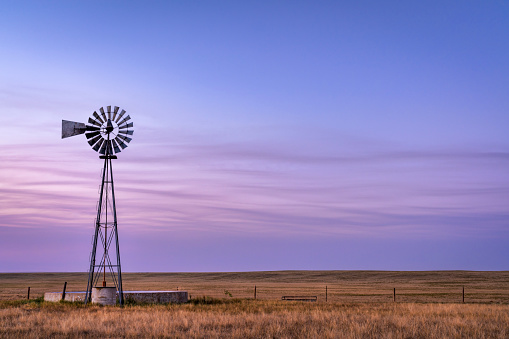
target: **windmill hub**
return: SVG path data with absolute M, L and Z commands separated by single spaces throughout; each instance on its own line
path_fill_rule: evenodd
M 106 133 L 109 134 L 114 130 L 114 128 L 110 119 L 108 119 L 106 129 Z

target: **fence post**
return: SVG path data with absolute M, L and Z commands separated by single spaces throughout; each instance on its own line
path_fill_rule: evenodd
M 465 301 L 465 289 L 463 285 L 462 294 L 462 303 L 466 302 Z
M 65 295 L 67 282 L 64 282 L 63 293 L 62 291 L 62 296 L 61 300 L 65 300 Z
M 257 297 L 256 295 L 257 293 L 257 289 L 255 284 L 254 289 L 254 299 L 258 298 Z
M 393 294 L 393 302 L 396 302 L 396 290 L 394 287 Z
M 27 298 L 28 301 L 30 298 L 30 287 L 28 287 Z
M 326 296 L 325 294 L 326 298 L 326 303 L 328 300 L 328 289 L 326 284 Z

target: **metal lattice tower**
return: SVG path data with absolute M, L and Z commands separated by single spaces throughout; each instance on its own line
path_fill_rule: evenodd
M 132 124 L 129 114 L 124 117 L 126 111 L 122 110 L 118 113 L 119 107 L 115 106 L 112 111 L 111 106 L 107 106 L 106 113 L 102 106 L 99 110 L 100 114 L 96 112 L 88 120 L 88 124 L 62 120 L 62 139 L 84 133 L 93 149 L 102 155 L 98 157 L 104 160 L 100 193 L 97 208 L 97 216 L 94 222 L 95 229 L 91 254 L 85 303 L 91 301 L 92 288 L 97 287 L 101 279 L 101 287 L 106 287 L 108 282 L 116 288 L 120 305 L 124 304 L 119 243 L 118 235 L 116 206 L 112 165 L 112 160 L 118 157 L 114 154 L 122 151 L 132 139 L 128 135 L 133 135 Z M 96 255 L 102 252 L 101 256 Z M 111 248 L 113 243 L 115 248 Z

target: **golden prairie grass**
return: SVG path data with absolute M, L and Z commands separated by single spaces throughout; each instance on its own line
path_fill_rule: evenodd
M 278 272 L 210 273 L 124 273 L 124 290 L 187 290 L 193 298 L 190 304 L 144 306 L 108 307 L 63 303 L 50 303 L 32 300 L 28 302 L 20 300 L 26 297 L 27 287 L 31 286 L 31 299 L 42 296 L 45 291 L 61 291 L 64 281 L 68 282 L 67 291 L 85 291 L 87 277 L 86 273 L 0 273 L 0 337 L 54 338 L 105 337 L 240 338 L 509 338 L 509 272 L 440 271 L 436 272 L 325 271 L 283 271 Z M 319 302 L 309 303 L 280 301 L 282 295 L 316 295 Z M 460 303 L 463 285 L 466 291 L 465 304 Z M 397 290 L 397 303 L 392 303 L 393 287 Z M 257 288 L 257 300 L 252 300 L 255 284 Z M 328 303 L 325 302 L 325 285 L 328 290 Z
M 509 305 L 458 304 L 376 303 L 314 303 L 237 299 L 228 299 L 212 304 L 195 304 L 115 307 L 84 306 L 72 304 L 31 303 L 21 304 L 4 301 L 0 303 L 0 337 L 39 338 L 43 337 L 62 338 L 93 337 L 101 338 L 118 337 L 226 338 L 505 338 L 509 337 Z
M 319 301 L 325 301 L 325 285 L 328 291 L 328 302 L 391 302 L 393 297 L 393 288 L 396 288 L 397 302 L 441 302 L 454 303 L 462 301 L 462 288 L 465 287 L 465 301 L 469 303 L 509 303 L 509 272 L 505 271 L 488 272 L 460 271 L 399 272 L 381 271 L 278 271 L 273 272 L 183 273 L 123 273 L 124 290 L 187 290 L 192 297 L 207 296 L 222 298 L 229 295 L 224 293 L 226 289 L 234 298 L 254 298 L 254 285 L 257 285 L 257 298 L 264 300 L 278 300 L 284 295 L 302 295 L 317 296 Z M 32 298 L 43 296 L 44 292 L 61 291 L 65 280 L 67 284 L 67 291 L 85 291 L 87 278 L 86 273 L 2 273 L 0 277 L 0 300 L 26 298 L 29 285 Z

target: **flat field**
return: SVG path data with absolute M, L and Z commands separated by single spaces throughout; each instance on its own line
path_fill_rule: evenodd
M 192 298 L 191 303 L 180 305 L 131 305 L 123 308 L 115 307 L 85 306 L 81 304 L 61 303 L 50 303 L 33 300 L 47 291 L 61 291 L 65 280 L 69 291 L 83 291 L 86 287 L 86 273 L 18 273 L 0 274 L 0 337 L 103 337 L 260 338 L 370 338 L 509 338 L 509 272 L 436 271 L 432 272 L 324 271 L 283 271 L 276 272 L 213 273 L 124 273 L 124 290 L 188 290 Z M 318 302 L 291 302 L 279 300 L 285 295 L 318 296 Z M 27 286 L 31 287 L 31 301 L 26 301 Z M 465 304 L 461 303 L 463 285 L 465 289 Z M 253 301 L 255 284 L 257 288 L 257 299 Z M 396 287 L 396 304 L 392 299 Z M 324 295 L 327 285 L 327 303 Z
M 266 300 L 277 300 L 286 295 L 298 295 L 317 296 L 319 302 L 324 301 L 327 287 L 327 301 L 332 302 L 393 302 L 394 287 L 396 290 L 396 302 L 428 302 L 451 303 L 461 302 L 463 287 L 465 288 L 465 303 L 500 303 L 509 304 L 509 271 L 419 271 L 415 272 L 403 271 L 270 271 L 268 272 L 190 273 L 123 273 L 123 290 L 187 290 L 191 297 L 208 296 L 216 298 L 230 297 L 229 292 L 233 298 L 254 298 L 254 287 L 257 286 L 257 299 Z M 31 298 L 42 297 L 44 292 L 60 292 L 67 281 L 67 291 L 86 291 L 87 273 L 0 273 L 0 300 L 12 300 L 26 298 L 28 286 L 31 288 Z

